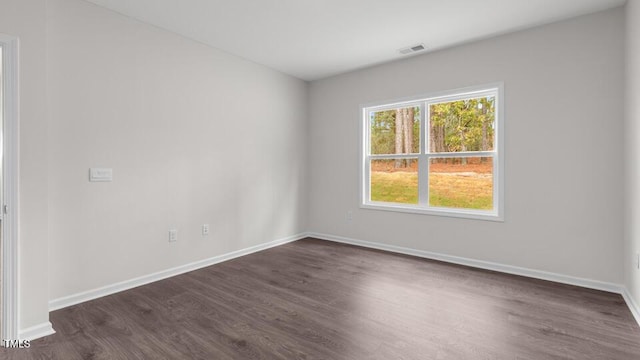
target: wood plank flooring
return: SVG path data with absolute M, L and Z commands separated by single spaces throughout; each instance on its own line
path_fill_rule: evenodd
M 120 293 L 53 312 L 50 317 L 57 334 L 36 341 L 26 350 L 0 349 L 1 359 L 365 359 L 636 359 L 640 359 L 640 330 L 620 295 L 581 288 L 312 239 L 306 239 Z

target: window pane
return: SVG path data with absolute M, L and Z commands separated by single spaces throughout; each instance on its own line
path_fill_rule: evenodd
M 495 126 L 495 96 L 477 98 L 432 104 L 429 107 L 430 130 L 429 135 L 429 150 L 433 153 L 445 152 L 490 151 L 494 150 Z
M 429 206 L 440 207 L 468 209 L 493 210 L 493 157 L 465 157 L 463 158 L 434 158 L 430 160 L 429 173 Z
M 373 111 L 369 113 L 370 119 L 370 148 L 371 154 L 377 155 L 406 154 L 414 154 L 420 151 L 420 107 L 406 107 L 396 109 L 381 111 Z
M 394 159 L 388 160 L 371 160 L 370 187 L 370 193 L 371 201 L 411 204 L 418 204 L 418 163 L 417 159 Z

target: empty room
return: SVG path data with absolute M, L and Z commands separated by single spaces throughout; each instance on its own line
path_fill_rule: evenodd
M 583 359 L 640 359 L 640 0 L 370 0 L 0 0 L 0 359 Z

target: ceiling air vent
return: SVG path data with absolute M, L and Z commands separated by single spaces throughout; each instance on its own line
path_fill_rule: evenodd
M 425 50 L 426 48 L 424 44 L 419 44 L 415 45 L 403 48 L 399 50 L 400 53 L 404 55 L 419 52 Z

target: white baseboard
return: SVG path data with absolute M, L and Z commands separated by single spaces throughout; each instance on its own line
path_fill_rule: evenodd
M 309 237 L 370 248 L 435 260 L 488 270 L 545 280 L 588 288 L 621 294 L 624 288 L 622 285 L 594 280 L 575 277 L 554 273 L 531 269 L 478 260 L 426 251 L 372 242 L 327 234 L 315 233 L 307 233 Z
M 41 324 L 24 329 L 19 330 L 18 340 L 30 340 L 30 341 L 46 336 L 54 334 L 55 332 L 50 322 L 46 322 Z
M 625 301 L 636 321 L 640 326 L 640 308 L 626 288 L 624 288 L 622 292 L 622 295 Z
M 246 255 L 270 248 L 299 240 L 308 236 L 304 233 L 299 234 L 243 249 L 206 259 L 194 262 L 169 269 L 113 284 L 56 299 L 49 301 L 49 310 L 53 311 L 84 302 L 102 297 L 150 283 L 195 270 Z

